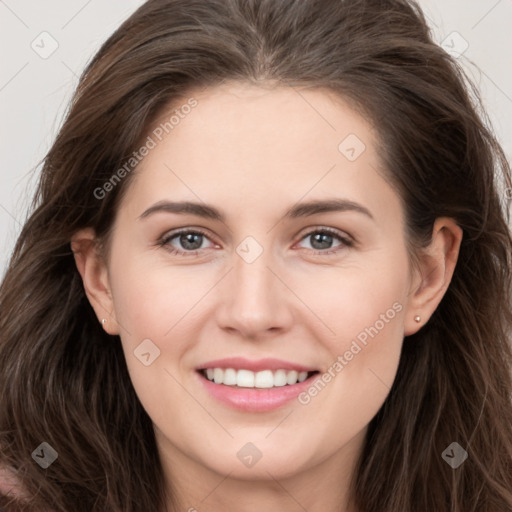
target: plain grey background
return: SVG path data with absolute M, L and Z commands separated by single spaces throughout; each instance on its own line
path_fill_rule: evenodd
M 0 88 L 0 159 L 0 279 L 4 272 L 17 235 L 26 216 L 40 168 L 39 163 L 51 145 L 83 68 L 105 40 L 144 0 L 0 0 L 0 35 L 1 47 Z M 510 162 L 512 153 L 512 0 L 419 0 L 428 18 L 436 41 L 457 57 L 479 88 L 494 130 L 503 146 Z

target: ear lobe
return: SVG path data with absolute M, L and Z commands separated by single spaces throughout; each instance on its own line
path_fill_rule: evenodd
M 120 334 L 116 320 L 108 273 L 107 266 L 104 260 L 98 252 L 97 240 L 93 228 L 86 228 L 74 234 L 71 240 L 71 248 L 74 254 L 75 263 L 82 279 L 86 295 L 96 313 L 98 320 L 109 334 L 113 335 Z
M 429 246 L 423 250 L 419 258 L 419 267 L 416 273 L 413 286 L 411 290 L 412 296 L 408 305 L 404 332 L 406 336 L 416 333 L 428 320 L 440 303 L 451 281 L 457 261 L 463 234 L 462 229 L 450 218 L 438 218 L 434 224 L 431 242 Z M 419 323 L 416 317 L 420 318 Z

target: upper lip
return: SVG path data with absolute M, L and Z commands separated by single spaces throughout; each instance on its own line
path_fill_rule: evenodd
M 244 369 L 256 372 L 266 370 L 277 370 L 281 369 L 290 371 L 295 370 L 299 372 L 312 372 L 317 370 L 317 369 L 292 362 L 273 358 L 266 358 L 255 360 L 250 360 L 243 357 L 233 357 L 220 359 L 207 362 L 198 367 L 197 370 L 203 370 L 209 368 L 232 368 L 237 370 Z

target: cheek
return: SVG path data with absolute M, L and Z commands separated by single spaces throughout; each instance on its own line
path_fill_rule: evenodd
M 116 317 L 121 327 L 125 339 L 136 339 L 142 337 L 164 339 L 170 334 L 173 328 L 191 309 L 205 293 L 205 277 L 195 276 L 191 270 L 184 271 L 154 264 L 148 265 L 134 258 L 131 262 L 128 257 L 125 265 L 116 266 L 111 276 L 112 290 Z
M 399 361 L 404 334 L 404 314 L 406 309 L 408 285 L 408 259 L 405 253 L 396 252 L 388 257 L 382 256 L 363 266 L 340 269 L 336 276 L 337 281 L 333 286 L 333 276 L 327 273 L 314 280 L 316 293 L 310 290 L 308 295 L 306 285 L 302 289 L 303 297 L 307 297 L 307 303 L 328 329 L 323 329 L 322 344 L 330 354 L 320 377 L 321 383 L 306 392 L 301 401 L 304 405 L 315 402 L 312 408 L 320 418 L 327 413 L 320 407 L 317 411 L 316 406 L 331 400 L 334 408 L 336 403 L 343 403 L 353 413 L 367 415 L 369 421 L 381 406 L 394 380 Z M 323 398 L 315 399 L 321 393 Z
M 310 294 L 314 306 L 327 325 L 336 333 L 324 336 L 324 343 L 331 355 L 317 380 L 298 398 L 307 413 L 316 418 L 318 424 L 331 425 L 334 438 L 339 425 L 343 425 L 347 433 L 354 434 L 374 417 L 386 399 L 395 377 L 399 362 L 404 333 L 404 315 L 406 307 L 408 284 L 408 260 L 406 255 L 397 253 L 392 257 L 375 259 L 375 264 L 369 264 L 361 268 L 352 268 L 339 273 L 340 283 L 335 287 L 325 278 L 324 286 L 330 285 L 330 293 Z
M 120 264 L 112 274 L 111 279 L 116 318 L 120 326 L 120 335 L 129 374 L 137 396 L 154 423 L 164 425 L 169 422 L 168 412 L 177 408 L 183 410 L 190 405 L 178 383 L 180 374 L 177 368 L 188 348 L 190 339 L 183 330 L 186 321 L 181 321 L 199 297 L 199 291 L 193 292 L 188 281 L 180 273 L 154 267 L 143 269 L 135 264 L 122 266 Z
M 387 343 L 386 357 L 391 353 L 389 344 L 403 338 L 403 319 L 400 311 L 405 308 L 408 261 L 405 251 L 383 252 L 366 256 L 362 265 L 349 263 L 334 267 L 319 267 L 312 273 L 296 269 L 282 275 L 306 306 L 297 321 L 310 330 L 312 340 L 319 340 L 334 358 L 350 350 L 357 351 L 353 344 L 355 340 L 366 349 L 358 359 L 363 361 L 375 352 L 382 352 Z M 116 317 L 121 327 L 123 343 L 127 351 L 132 351 L 146 338 L 152 339 L 168 356 L 178 356 L 187 349 L 186 326 L 193 326 L 192 318 L 208 313 L 205 309 L 212 299 L 203 300 L 218 280 L 218 274 L 207 265 L 173 267 L 160 263 L 148 265 L 146 260 L 118 249 L 116 258 L 112 260 L 111 280 Z M 377 345 L 373 340 L 382 340 Z
M 339 355 L 350 349 L 352 341 L 356 340 L 368 348 L 372 339 L 389 339 L 391 344 L 395 339 L 401 342 L 403 335 L 403 312 L 406 306 L 409 279 L 408 274 L 408 259 L 406 254 L 397 251 L 393 254 L 381 254 L 366 258 L 365 264 L 349 265 L 324 272 L 317 272 L 315 276 L 299 277 L 295 280 L 294 288 L 310 309 L 324 324 L 324 344 L 328 346 L 332 355 Z M 376 345 L 372 350 L 380 348 Z

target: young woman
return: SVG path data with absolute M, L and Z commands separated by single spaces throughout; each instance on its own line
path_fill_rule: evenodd
M 33 212 L 22 230 L 0 291 L 0 505 L 4 511 L 174 511 L 504 512 L 512 509 L 511 255 L 512 242 L 506 214 L 512 176 L 502 151 L 470 99 L 464 76 L 453 59 L 432 41 L 422 13 L 414 3 L 403 0 L 149 0 L 112 35 L 85 70 L 63 126 L 45 160 Z

